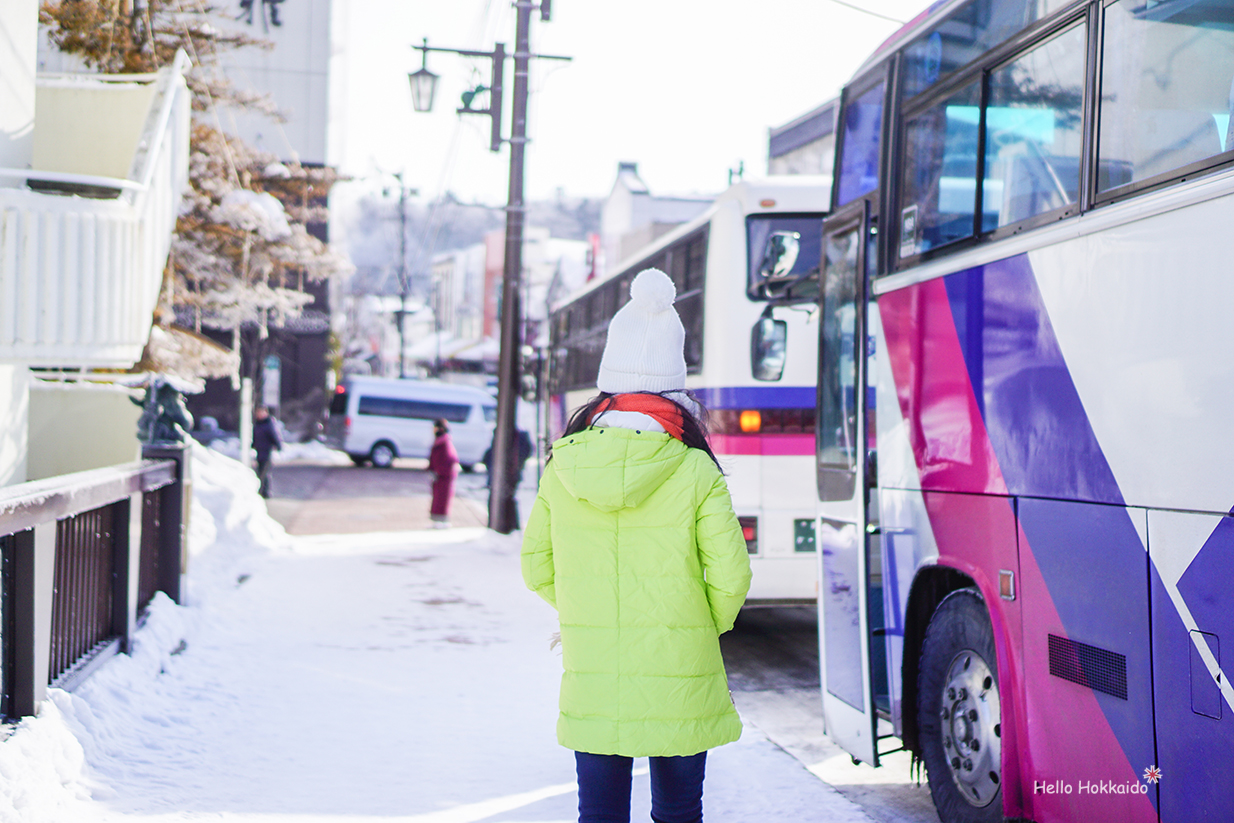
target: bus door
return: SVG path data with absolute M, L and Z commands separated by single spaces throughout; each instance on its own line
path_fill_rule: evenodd
M 871 599 L 871 570 L 879 568 L 876 517 L 871 510 L 872 460 L 866 411 L 868 378 L 866 285 L 868 264 L 873 264 L 872 198 L 863 198 L 845 206 L 825 221 L 820 299 L 820 336 L 816 442 L 819 519 L 817 533 L 820 563 L 819 623 L 823 708 L 826 733 L 857 760 L 878 766 L 877 717 L 872 678 L 871 637 L 876 630 L 881 634 L 882 612 L 881 598 Z M 881 642 L 874 654 L 884 654 Z

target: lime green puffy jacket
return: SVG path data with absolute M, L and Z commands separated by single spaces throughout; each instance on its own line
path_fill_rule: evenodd
M 742 725 L 730 698 L 718 638 L 733 625 L 752 579 L 748 555 L 724 479 L 708 455 L 665 434 L 617 428 L 594 428 L 556 441 L 523 537 L 522 566 L 525 583 L 559 611 L 564 670 L 560 696 L 559 743 L 575 751 L 632 756 L 691 755 L 738 739 Z

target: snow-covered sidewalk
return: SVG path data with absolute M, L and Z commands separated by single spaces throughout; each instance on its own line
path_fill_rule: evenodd
M 223 456 L 199 448 L 195 455 L 195 498 L 188 606 L 178 607 L 160 595 L 138 635 L 133 656 L 115 658 L 72 694 L 53 689 L 38 718 L 25 720 L 0 747 L 0 821 L 227 821 L 231 823 L 496 823 L 517 821 L 566 822 L 576 819 L 572 754 L 556 745 L 554 731 L 560 660 L 548 646 L 555 613 L 523 587 L 519 574 L 518 537 L 477 529 L 289 538 L 266 514 L 251 474 Z M 865 815 L 750 726 L 740 741 L 710 754 L 705 800 L 707 821 L 867 821 Z M 635 820 L 646 819 L 649 800 L 645 768 L 635 781 Z

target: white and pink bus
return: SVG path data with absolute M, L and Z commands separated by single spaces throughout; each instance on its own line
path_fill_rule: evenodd
M 813 476 L 818 277 L 824 210 L 830 199 L 830 178 L 802 176 L 735 183 L 696 219 L 682 225 L 614 267 L 614 271 L 553 308 L 550 321 L 550 433 L 561 433 L 570 413 L 596 394 L 595 382 L 610 318 L 629 298 L 629 283 L 638 272 L 652 266 L 668 273 L 677 287 L 676 307 L 686 329 L 687 385 L 711 411 L 711 445 L 725 470 L 729 488 L 746 537 L 754 575 L 748 604 L 814 604 L 817 593 Z
M 1234 4 L 1226 0 L 958 0 L 934 5 L 874 53 L 843 91 L 838 130 L 835 199 L 824 226 L 817 457 L 821 664 L 826 731 L 856 758 L 877 765 L 880 751 L 903 745 L 924 763 L 942 821 L 1188 823 L 1234 821 L 1234 572 L 1234 268 L 1234 137 L 1230 121 L 1234 72 Z

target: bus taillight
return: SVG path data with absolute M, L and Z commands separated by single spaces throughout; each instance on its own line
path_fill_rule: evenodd
M 762 417 L 760 411 L 756 410 L 745 410 L 741 412 L 739 419 L 739 427 L 743 433 L 756 433 L 760 431 L 762 423 Z
M 747 548 L 748 554 L 756 554 L 758 550 L 758 517 L 739 517 L 738 519 Z

